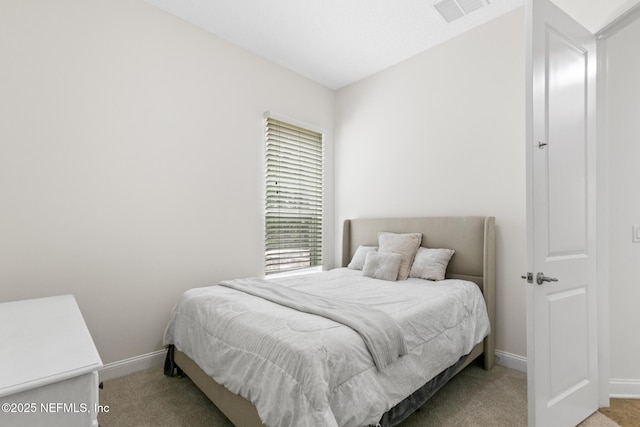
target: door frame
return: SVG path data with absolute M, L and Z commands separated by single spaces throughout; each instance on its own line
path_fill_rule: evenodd
M 596 149 L 596 247 L 597 254 L 596 263 L 598 348 L 599 407 L 610 407 L 610 334 L 609 329 L 610 323 L 609 248 L 609 148 L 608 129 L 607 62 L 607 39 L 615 34 L 631 23 L 640 20 L 640 2 L 596 33 L 597 65 L 597 99 L 596 130 L 597 134 Z M 532 238 L 532 230 L 527 229 L 527 239 Z M 531 73 L 531 64 L 527 64 L 526 72 Z M 531 124 L 526 122 L 526 132 L 529 132 Z
M 625 27 L 640 18 L 640 4 L 637 4 L 595 34 L 597 46 L 597 108 L 596 181 L 596 225 L 597 241 L 596 246 L 597 254 L 596 265 L 598 333 L 599 407 L 610 407 L 610 349 L 609 344 L 610 334 L 609 263 L 609 156 L 608 121 L 607 66 L 607 39 L 617 33 Z

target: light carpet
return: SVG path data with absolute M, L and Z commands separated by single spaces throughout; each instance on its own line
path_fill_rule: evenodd
M 105 382 L 100 394 L 100 404 L 109 406 L 109 412 L 101 413 L 98 418 L 101 427 L 202 426 L 231 427 L 232 425 L 225 417 L 188 378 L 165 378 L 161 369 L 150 369 Z M 526 374 L 497 365 L 489 372 L 472 363 L 455 377 L 418 411 L 402 423 L 400 427 L 446 426 L 510 427 L 527 426 Z M 597 412 L 582 423 L 579 427 L 614 427 L 619 425 L 599 412 Z

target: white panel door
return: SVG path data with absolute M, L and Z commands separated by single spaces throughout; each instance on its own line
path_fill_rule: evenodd
M 527 0 L 528 43 L 527 144 L 527 187 L 528 271 L 533 273 L 532 283 L 527 284 L 527 321 L 529 426 L 574 426 L 598 409 L 595 229 L 595 84 L 596 70 L 595 37 L 547 0 Z

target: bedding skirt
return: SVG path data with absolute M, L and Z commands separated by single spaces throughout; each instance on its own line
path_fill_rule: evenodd
M 441 372 L 409 396 L 392 408 L 385 412 L 380 420 L 376 425 L 380 427 L 391 427 L 399 424 L 420 408 L 460 370 L 469 363 L 473 361 L 468 355 L 463 355 L 458 361 Z M 181 368 L 175 361 L 175 345 L 168 345 L 164 366 L 164 375 L 171 377 L 185 375 Z M 207 380 L 213 381 L 213 379 L 208 378 Z M 206 375 L 202 370 L 202 375 Z M 239 395 L 238 398 L 242 399 Z

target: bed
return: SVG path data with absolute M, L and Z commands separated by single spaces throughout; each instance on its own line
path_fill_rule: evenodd
M 343 228 L 342 268 L 314 275 L 279 280 L 274 285 L 298 294 L 317 293 L 318 280 L 322 286 L 321 304 L 337 295 L 342 304 L 351 304 L 351 293 L 345 297 L 342 281 L 349 280 L 354 293 L 371 299 L 373 308 L 360 316 L 380 315 L 383 323 L 397 324 L 405 341 L 386 343 L 382 351 L 369 348 L 370 335 L 339 321 L 281 305 L 280 294 L 256 297 L 251 289 L 262 289 L 262 281 L 251 279 L 224 282 L 219 286 L 188 290 L 173 313 L 164 337 L 168 350 L 164 373 L 171 375 L 177 369 L 185 373 L 236 426 L 291 425 L 389 426 L 398 424 L 419 407 L 461 369 L 480 358 L 485 369 L 493 367 L 495 355 L 495 223 L 494 217 L 468 216 L 345 220 Z M 433 282 L 411 277 L 406 280 L 390 281 L 365 276 L 365 269 L 347 268 L 366 248 L 379 246 L 380 231 L 392 236 L 421 235 L 419 248 L 446 248 L 455 252 L 446 265 L 446 280 Z M 449 308 L 441 326 L 428 327 L 435 320 L 413 318 L 413 311 L 423 313 L 421 301 L 456 300 L 455 309 Z M 236 327 L 240 318 L 249 319 L 246 329 L 256 329 L 263 334 L 240 339 L 245 331 Z M 344 339 L 336 344 L 319 344 L 325 335 L 335 335 Z M 239 299 L 223 305 L 210 291 Z M 397 261 L 397 256 L 370 255 L 376 259 Z M 331 310 L 346 311 L 354 306 L 340 306 Z M 256 357 L 255 347 L 268 349 Z M 204 323 L 211 323 L 213 329 L 205 331 Z M 214 318 L 222 311 L 226 311 L 226 317 Z M 272 321 L 265 315 L 287 320 Z M 308 341 L 298 343 L 301 333 Z M 367 254 L 367 269 L 372 264 Z

